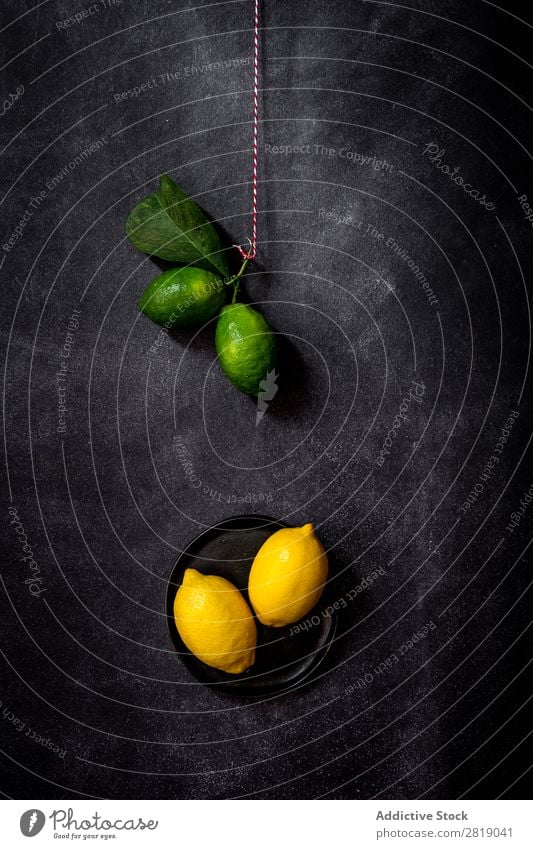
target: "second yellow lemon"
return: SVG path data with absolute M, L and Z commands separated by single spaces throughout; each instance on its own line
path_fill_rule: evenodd
M 187 648 L 202 661 L 208 665 L 232 674 L 242 673 L 254 663 L 257 637 L 256 625 L 248 604 L 237 588 L 230 581 L 215 575 L 204 575 L 194 569 L 190 568 L 185 571 L 182 582 L 174 601 L 174 616 L 178 631 Z
M 308 613 L 318 601 L 326 583 L 328 574 L 328 559 L 324 548 L 314 531 L 313 525 L 309 523 L 302 527 L 281 529 L 270 536 L 259 550 L 254 560 L 249 578 L 249 597 L 258 619 L 266 626 L 281 627 L 297 621 Z

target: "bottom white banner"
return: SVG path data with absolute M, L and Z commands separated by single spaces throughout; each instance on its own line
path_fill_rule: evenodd
M 95 845 L 145 846 L 232 849 L 271 849 L 278 846 L 287 849 L 290 845 L 322 848 L 328 845 L 358 849 L 376 845 L 402 848 L 452 846 L 530 849 L 533 844 L 529 802 L 525 801 L 365 801 L 183 801 L 179 800 L 73 801 L 57 800 L 13 801 L 3 801 L 0 809 L 2 845 L 8 847 L 28 845 L 28 840 L 35 838 L 35 846 L 57 845 L 64 841 Z

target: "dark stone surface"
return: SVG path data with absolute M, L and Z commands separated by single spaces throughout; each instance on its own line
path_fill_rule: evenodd
M 2 589 L 1 788 L 8 797 L 226 798 L 237 797 L 436 798 L 522 796 L 531 721 L 527 697 L 531 507 L 513 529 L 508 525 L 531 484 L 530 317 L 525 282 L 531 278 L 531 230 L 517 198 L 533 195 L 527 99 L 531 89 L 530 42 L 525 5 L 413 1 L 409 7 L 377 2 L 265 2 L 262 65 L 259 251 L 245 291 L 283 337 L 281 389 L 257 428 L 255 403 L 227 383 L 215 362 L 212 325 L 195 334 L 178 334 L 150 353 L 159 330 L 136 311 L 137 298 L 158 268 L 124 240 L 123 222 L 132 204 L 168 172 L 217 220 L 231 242 L 244 241 L 250 226 L 250 63 L 216 69 L 208 64 L 251 57 L 251 2 L 227 2 L 201 7 L 162 0 L 96 4 L 96 11 L 67 27 L 57 24 L 90 4 L 3 0 L 2 99 L 25 87 L 2 117 L 2 247 L 26 214 L 20 238 L 0 251 L 3 309 L 0 330 L 6 358 Z M 312 519 L 331 554 L 333 590 L 341 600 L 378 567 L 384 572 L 340 611 L 339 639 L 313 684 L 286 696 L 248 705 L 214 694 L 191 679 L 169 642 L 164 615 L 165 585 L 178 552 L 199 530 L 227 516 L 263 512 L 296 524 Z M 423 153 L 431 143 L 445 150 L 440 159 L 495 206 L 488 210 Z M 58 432 L 58 375 L 66 342 L 66 432 Z M 26 539 L 38 567 L 40 596 L 30 595 Z M 415 380 L 388 453 L 379 454 Z M 519 411 L 500 454 L 495 448 L 511 411 Z M 272 146 L 297 146 L 301 152 L 275 153 Z M 176 437 L 186 449 L 186 469 L 176 450 Z M 138 97 L 120 94 L 147 83 Z M 482 485 L 468 511 L 461 506 Z M 407 641 L 428 624 L 417 643 Z

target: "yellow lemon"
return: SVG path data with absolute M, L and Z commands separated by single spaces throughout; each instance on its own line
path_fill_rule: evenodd
M 202 661 L 208 665 L 226 672 L 236 674 L 242 673 L 254 663 L 257 638 L 256 625 L 251 611 L 244 597 L 232 583 L 219 576 L 202 574 L 190 567 L 185 571 L 182 583 L 174 599 L 174 616 L 178 631 L 187 648 Z
M 301 527 L 280 529 L 269 537 L 258 551 L 251 569 L 248 588 L 250 600 L 258 618 L 263 624 L 275 627 L 281 627 L 297 621 L 308 613 L 319 600 L 328 576 L 328 559 L 324 548 L 314 531 L 313 525 L 309 523 Z

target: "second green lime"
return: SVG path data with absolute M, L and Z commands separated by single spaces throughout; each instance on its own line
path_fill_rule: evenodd
M 226 299 L 226 288 L 221 278 L 206 270 L 196 267 L 184 267 L 166 271 L 154 279 L 144 291 L 139 302 L 139 309 L 157 324 L 169 327 L 188 328 L 202 324 L 210 319 L 221 309 Z
M 223 308 L 217 323 L 215 343 L 218 357 L 222 368 L 229 380 L 242 392 L 256 397 L 261 390 L 261 384 L 276 365 L 276 344 L 274 334 L 267 321 L 260 313 L 249 306 L 241 303 L 233 303 Z

